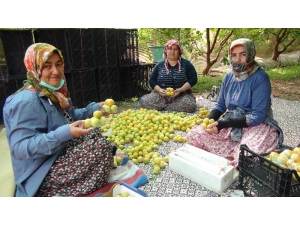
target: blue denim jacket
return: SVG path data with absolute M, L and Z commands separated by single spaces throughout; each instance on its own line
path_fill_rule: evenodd
M 24 90 L 14 95 L 8 97 L 4 106 L 3 111 L 4 122 L 6 130 L 6 134 L 11 154 L 12 164 L 16 186 L 16 196 L 34 196 L 39 187 L 50 168 L 58 156 L 69 140 L 73 139 L 69 127 L 68 123 L 60 109 L 46 97 L 40 95 L 36 92 L 28 90 Z M 67 109 L 73 121 L 89 118 L 95 110 L 99 110 L 99 104 L 94 102 L 89 104 L 86 108 L 76 109 Z M 70 104 L 72 105 L 71 99 Z

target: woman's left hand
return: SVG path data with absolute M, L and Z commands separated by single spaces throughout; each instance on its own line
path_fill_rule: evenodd
M 100 102 L 99 105 L 101 111 L 103 116 L 107 116 L 110 114 L 108 113 L 103 109 L 103 104 L 104 106 L 105 102 Z
M 172 97 L 175 97 L 179 95 L 182 91 L 182 89 L 180 88 L 175 90 L 174 91 L 174 96 Z
M 216 120 L 214 123 L 208 125 L 206 129 L 205 129 L 208 133 L 213 134 L 217 134 L 219 131 L 217 127 L 218 123 Z

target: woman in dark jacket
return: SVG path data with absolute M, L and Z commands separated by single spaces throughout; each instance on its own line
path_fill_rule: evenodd
M 153 91 L 149 94 L 144 95 L 140 100 L 141 106 L 148 109 L 152 109 L 162 111 L 169 111 L 192 112 L 196 111 L 196 101 L 195 97 L 192 93 L 191 89 L 197 82 L 197 73 L 194 67 L 191 62 L 181 57 L 182 51 L 179 41 L 175 40 L 169 40 L 166 44 L 164 48 L 164 61 L 157 63 L 153 69 L 152 73 L 150 77 L 149 83 Z

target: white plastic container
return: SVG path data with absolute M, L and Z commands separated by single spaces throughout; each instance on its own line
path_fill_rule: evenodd
M 123 192 L 127 192 L 129 193 L 131 197 L 149 197 L 146 193 L 141 190 L 138 189 L 124 182 L 120 182 L 113 185 L 113 187 L 108 192 L 102 195 L 102 197 L 115 197 Z
M 227 159 L 221 157 L 190 145 L 186 144 L 169 155 L 169 168 L 173 171 L 205 187 L 210 190 L 220 194 L 232 184 L 234 180 L 234 167 L 230 165 Z

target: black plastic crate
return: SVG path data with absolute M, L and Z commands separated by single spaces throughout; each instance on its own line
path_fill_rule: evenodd
M 117 56 L 117 40 L 116 29 L 110 28 L 111 29 L 103 28 L 94 28 L 93 31 L 94 44 L 95 54 L 95 61 L 96 67 L 113 67 L 118 65 Z
M 262 197 L 271 196 L 269 197 L 277 196 L 281 197 L 288 196 L 300 196 L 300 178 L 295 170 L 286 169 L 274 163 L 269 160 L 264 156 L 258 154 L 252 151 L 245 145 L 240 146 L 239 162 L 238 166 L 239 170 L 239 189 L 243 190 L 245 196 Z
M 138 96 L 138 78 L 137 80 L 138 74 L 138 66 L 132 66 L 130 67 L 120 67 L 120 94 L 122 99 L 131 98 L 137 96 Z
M 138 92 L 139 96 L 141 96 L 147 93 L 150 93 L 152 89 L 149 83 L 150 76 L 152 72 L 152 70 L 154 66 L 154 64 L 150 64 L 146 65 L 139 65 L 138 68 L 137 85 Z
M 119 101 L 120 99 L 120 85 L 118 84 L 112 84 L 108 85 L 100 85 L 98 91 L 99 89 L 99 100 L 100 102 L 104 101 L 109 98 L 113 99 L 115 101 Z
M 95 70 L 80 70 L 78 71 L 72 71 L 70 75 L 71 85 L 72 85 L 71 96 L 75 107 L 80 108 L 85 107 L 91 102 L 98 102 L 98 98 L 96 82 L 95 75 Z
M 119 72 L 119 68 L 117 67 L 98 67 L 96 70 L 96 78 L 98 82 L 98 85 L 110 86 L 111 85 L 119 85 L 119 79 L 120 75 Z
M 138 33 L 137 29 L 119 29 L 117 30 L 117 34 L 118 60 L 118 65 L 122 67 L 127 66 L 131 66 L 138 65 L 139 63 L 138 39 Z
M 5 99 L 10 95 L 17 91 L 19 89 L 16 82 L 16 79 L 2 80 L 0 78 L 0 97 L 1 99 Z
M 0 80 L 8 80 L 9 76 L 8 71 L 8 67 L 3 65 L 4 66 L 0 66 Z
M 0 110 L 1 108 L 0 115 L 0 123 L 4 123 L 3 114 L 3 107 L 5 103 L 7 97 L 14 93 L 18 90 L 17 85 L 15 79 L 11 79 L 7 80 L 0 79 Z
M 65 64 L 64 71 L 67 72 L 71 72 L 72 68 L 69 50 L 67 34 L 66 29 L 38 29 L 34 31 L 35 42 L 37 43 L 38 42 L 47 43 L 52 45 L 59 49 L 62 53 L 64 58 Z
M 70 49 L 70 53 L 72 62 L 72 68 L 75 70 L 91 69 L 95 69 L 96 68 L 95 61 L 94 40 L 93 42 L 93 30 L 91 29 L 67 29 L 68 36 Z
M 33 38 L 32 31 L 30 30 L 1 30 L 0 33 L 2 41 L 5 54 L 6 62 L 8 69 L 9 75 L 22 75 L 27 73 L 24 63 L 24 59 L 25 53 L 28 47 L 33 44 Z

